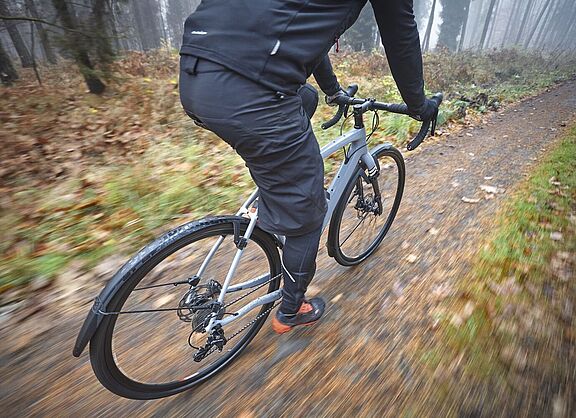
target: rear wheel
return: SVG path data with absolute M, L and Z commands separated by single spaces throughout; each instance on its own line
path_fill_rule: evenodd
M 393 222 L 399 207 L 403 192 L 405 180 L 405 167 L 403 157 L 397 149 L 392 147 L 386 148 L 382 147 L 374 151 L 372 155 L 380 172 L 375 180 L 378 184 L 381 198 L 378 199 L 372 182 L 364 170 L 359 169 L 356 175 L 352 177 L 336 207 L 330 223 L 328 242 L 329 253 L 340 264 L 346 266 L 356 265 L 363 261 L 375 251 L 387 233 Z
M 207 355 L 194 358 L 202 347 L 206 347 L 208 336 L 204 329 L 212 309 L 201 308 L 217 301 L 220 290 L 237 249 L 234 242 L 236 225 L 236 236 L 244 234 L 247 223 L 234 218 L 219 219 L 199 222 L 192 227 L 181 227 L 165 235 L 135 257 L 136 262 L 129 275 L 105 309 L 110 314 L 105 316 L 90 344 L 90 357 L 95 374 L 104 386 L 120 396 L 136 399 L 153 399 L 176 394 L 208 379 L 232 362 L 257 334 L 274 305 L 274 301 L 255 308 L 221 328 L 227 341 L 221 352 L 214 345 Z M 227 292 L 221 317 L 229 318 L 249 303 L 278 289 L 280 284 L 281 263 L 276 245 L 272 236 L 259 229 L 255 229 L 246 247 L 231 283 L 232 291 Z M 198 283 L 190 284 L 209 252 L 218 240 L 222 241 Z M 240 285 L 264 276 L 256 285 L 244 286 Z

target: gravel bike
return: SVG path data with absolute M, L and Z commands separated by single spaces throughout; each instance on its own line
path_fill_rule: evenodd
M 117 395 L 134 399 L 155 399 L 179 393 L 207 380 L 230 364 L 253 339 L 281 298 L 281 255 L 283 237 L 267 233 L 258 227 L 258 192 L 256 188 L 234 216 L 215 216 L 187 223 L 168 232 L 142 249 L 116 273 L 97 297 L 78 335 L 73 354 L 78 357 L 90 341 L 90 360 L 96 376 L 105 387 Z M 359 264 L 375 251 L 388 231 L 398 211 L 405 183 L 405 167 L 402 154 L 390 144 L 381 144 L 368 151 L 368 144 L 371 134 L 367 134 L 363 119 L 366 112 L 375 111 L 372 133 L 378 124 L 377 110 L 408 114 L 406 105 L 381 103 L 373 99 L 354 99 L 358 87 L 352 84 L 347 91 L 349 97 L 338 98 L 338 111 L 330 121 L 322 125 L 323 130 L 333 126 L 345 115 L 353 116 L 354 128 L 322 147 L 321 154 L 324 159 L 344 148 L 344 159 L 326 191 L 328 210 L 323 224 L 329 228 L 327 242 L 328 254 L 344 267 Z M 435 127 L 436 118 L 424 123 L 418 135 L 408 143 L 408 150 L 415 149 Z M 443 96 L 437 95 L 433 98 L 440 104 Z

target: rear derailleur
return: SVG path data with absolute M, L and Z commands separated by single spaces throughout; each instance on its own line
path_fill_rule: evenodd
M 216 349 L 221 352 L 224 346 L 227 342 L 223 329 L 219 324 L 213 330 L 211 334 L 208 338 L 206 343 L 204 347 L 199 348 L 197 352 L 193 358 L 196 363 L 201 361 Z

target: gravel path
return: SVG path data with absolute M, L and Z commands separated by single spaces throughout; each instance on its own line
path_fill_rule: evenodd
M 86 351 L 79 360 L 71 356 L 72 345 L 92 297 L 102 285 L 102 278 L 117 266 L 118 260 L 112 260 L 91 275 L 63 277 L 56 293 L 40 292 L 24 307 L 1 316 L 0 389 L 0 414 L 4 416 L 161 416 L 389 416 L 410 415 L 430 386 L 418 355 L 434 333 L 434 310 L 444 289 L 449 289 L 465 276 L 471 258 L 487 230 L 498 207 L 533 164 L 552 147 L 566 125 L 574 122 L 576 114 L 576 82 L 572 81 L 490 116 L 485 123 L 423 145 L 419 153 L 407 156 L 407 185 L 400 212 L 391 231 L 376 254 L 362 265 L 351 269 L 341 268 L 322 251 L 313 291 L 319 291 L 330 303 L 324 320 L 318 326 L 277 337 L 266 326 L 246 351 L 230 368 L 199 388 L 168 399 L 144 402 L 120 399 L 101 387 L 92 373 Z M 481 416 L 506 415 L 503 410 L 491 410 L 498 400 L 488 394 L 477 394 L 477 410 L 447 409 L 445 405 L 429 404 L 424 410 L 428 415 Z M 488 200 L 479 185 L 495 186 L 507 191 Z M 527 415 L 531 402 L 528 395 L 519 406 L 522 416 Z

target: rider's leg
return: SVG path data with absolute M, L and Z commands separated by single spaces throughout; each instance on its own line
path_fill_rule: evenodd
M 243 158 L 260 190 L 258 225 L 264 230 L 287 237 L 287 245 L 283 252 L 283 259 L 290 274 L 284 275 L 286 304 L 283 309 L 298 310 L 308 284 L 314 274 L 314 263 L 320 239 L 320 232 L 327 206 L 323 184 L 323 160 L 308 117 L 303 107 L 304 99 L 298 96 L 279 97 L 276 93 L 214 64 L 197 62 L 184 56 L 180 81 L 181 100 L 187 113 L 223 139 Z M 307 87 L 306 96 L 313 97 Z M 304 243 L 307 247 L 307 251 L 300 247 Z
M 322 228 L 303 235 L 287 237 L 284 246 L 282 259 L 284 280 L 283 299 L 280 307 L 280 311 L 286 314 L 295 314 L 300 308 L 304 298 L 307 289 L 314 275 L 316 267 L 315 259 L 316 260 Z

